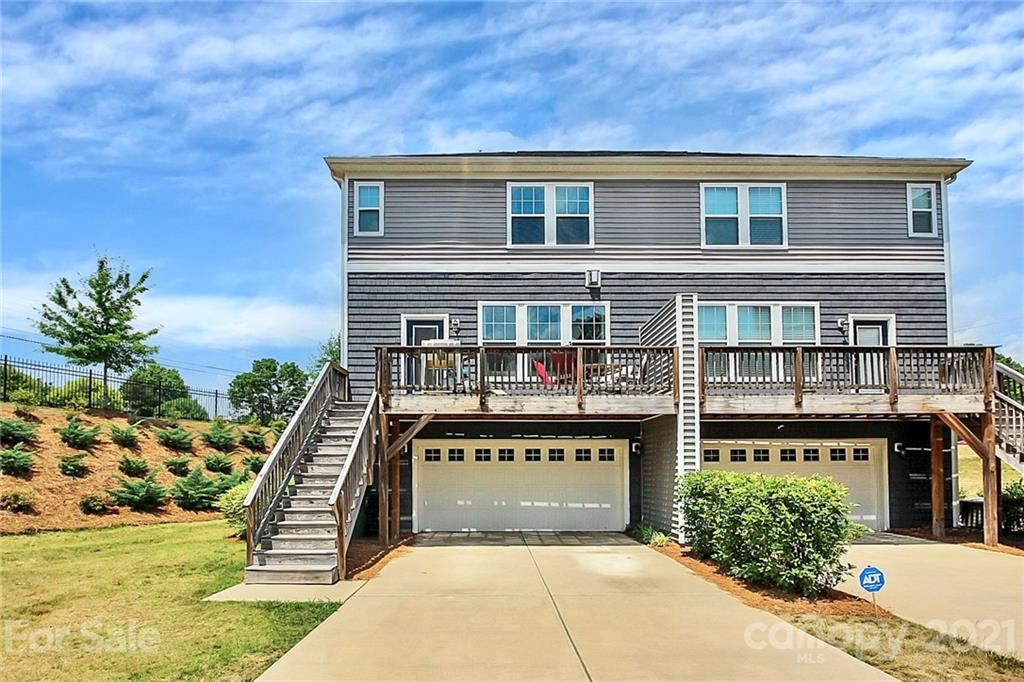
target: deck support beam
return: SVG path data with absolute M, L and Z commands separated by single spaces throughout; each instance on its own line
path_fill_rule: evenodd
M 389 460 L 390 476 L 389 490 L 390 496 L 389 506 L 391 520 L 390 527 L 389 545 L 398 541 L 400 533 L 400 456 L 394 456 Z M 400 425 L 398 420 L 392 420 L 390 438 L 392 442 L 399 440 L 399 433 Z
M 981 438 L 961 421 L 955 414 L 940 412 L 937 416 L 971 447 L 982 460 L 983 490 L 983 530 L 984 544 L 994 546 L 999 544 L 999 499 L 1001 495 L 998 470 L 1000 462 L 996 453 L 996 437 L 994 413 L 986 412 L 981 415 Z
M 938 539 L 944 538 L 945 533 L 945 501 L 943 441 L 943 421 L 934 415 L 931 419 L 931 488 L 932 524 L 932 536 Z
M 388 503 L 389 499 L 388 488 L 390 478 L 386 454 L 388 449 L 390 432 L 389 417 L 385 414 L 381 414 L 378 427 L 380 435 L 377 462 L 378 469 L 377 486 L 378 510 L 378 543 L 383 547 L 387 547 L 389 543 L 389 516 Z

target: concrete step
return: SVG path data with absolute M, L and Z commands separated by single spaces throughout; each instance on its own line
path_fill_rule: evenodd
M 333 564 L 322 564 L 318 565 L 296 566 L 265 566 L 257 565 L 246 568 L 245 575 L 245 583 L 250 584 L 332 584 L 338 581 L 337 567 Z
M 325 504 L 321 506 L 309 507 L 288 507 L 280 508 L 277 512 L 281 520 L 288 521 L 311 521 L 334 522 L 333 514 L 328 506 Z
M 310 533 L 298 535 L 294 534 L 280 535 L 275 535 L 263 541 L 262 549 L 318 550 L 324 549 L 331 550 L 336 549 L 337 534 Z
M 262 566 L 317 566 L 332 565 L 336 560 L 336 552 L 333 548 L 326 549 L 281 549 L 257 550 L 254 554 L 254 564 Z
M 271 538 L 275 535 L 311 535 L 332 534 L 336 533 L 336 526 L 333 520 L 329 522 L 319 521 L 295 520 L 286 520 L 276 521 L 271 523 Z

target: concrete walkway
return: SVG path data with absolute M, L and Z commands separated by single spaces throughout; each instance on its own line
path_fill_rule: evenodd
M 856 577 L 862 568 L 870 564 L 882 570 L 886 576 L 886 585 L 876 598 L 879 605 L 906 619 L 949 634 L 957 635 L 983 648 L 1024 658 L 1024 557 L 967 547 L 883 533 L 869 535 L 850 548 L 846 559 L 857 566 L 853 578 L 840 585 L 840 589 L 860 597 L 869 597 L 859 586 Z
M 589 679 L 842 680 L 887 679 L 879 671 L 761 611 L 746 606 L 672 560 L 617 534 L 475 534 L 421 536 L 408 554 L 393 561 L 354 594 L 336 612 L 266 671 L 261 680 L 327 679 L 512 679 L 585 680 Z

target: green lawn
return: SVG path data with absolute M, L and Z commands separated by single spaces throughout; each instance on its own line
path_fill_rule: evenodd
M 982 489 L 981 459 L 970 447 L 963 445 L 958 448 L 959 486 L 968 497 L 979 496 Z M 1002 483 L 1004 487 L 1012 481 L 1022 479 L 1021 475 L 1004 463 L 1000 462 L 1002 469 Z
M 203 679 L 252 679 L 339 607 L 329 603 L 203 603 L 200 599 L 242 580 L 245 545 L 228 537 L 228 528 L 222 521 L 213 521 L 0 537 L 0 616 L 5 624 L 4 679 L 110 679 Z

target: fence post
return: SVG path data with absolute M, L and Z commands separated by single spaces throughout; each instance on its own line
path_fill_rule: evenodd
M 219 390 L 214 390 L 214 419 L 218 418 L 219 394 Z
M 157 405 L 155 417 L 162 417 L 162 379 L 158 377 L 157 390 Z
M 5 403 L 8 399 L 9 368 L 9 360 L 7 355 L 5 353 L 3 363 L 3 375 L 2 398 Z
M 90 369 L 88 372 L 87 395 L 87 407 L 92 409 L 93 405 L 92 401 L 93 383 L 93 371 Z

